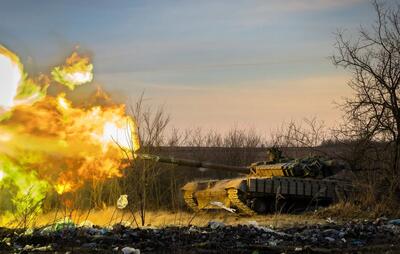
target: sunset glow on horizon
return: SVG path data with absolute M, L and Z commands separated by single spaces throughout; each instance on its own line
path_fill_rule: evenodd
M 370 2 L 365 0 L 337 1 L 318 0 L 282 1 L 275 0 L 263 1 L 175 1 L 170 2 L 158 1 L 120 1 L 116 3 L 101 1 L 94 3 L 84 2 L 77 6 L 67 1 L 26 2 L 23 9 L 15 2 L 3 3 L 0 12 L 0 43 L 19 55 L 25 71 L 29 74 L 37 74 L 47 70 L 49 66 L 60 65 L 59 59 L 63 59 L 77 44 L 81 51 L 88 53 L 93 59 L 95 79 L 90 89 L 94 90 L 100 85 L 118 101 L 132 103 L 143 93 L 147 103 L 155 106 L 163 104 L 167 113 L 171 115 L 171 125 L 181 129 L 195 127 L 225 131 L 235 125 L 267 132 L 287 121 L 315 117 L 325 122 L 327 126 L 333 126 L 340 121 L 341 113 L 336 104 L 351 93 L 346 84 L 351 76 L 344 70 L 336 69 L 329 58 L 335 53 L 335 30 L 346 28 L 350 34 L 358 29 L 360 24 L 368 25 L 372 22 L 374 13 Z M 78 73 L 74 77 L 66 75 L 66 80 L 79 78 L 90 81 L 93 77 Z M 385 1 L 390 5 L 396 1 Z

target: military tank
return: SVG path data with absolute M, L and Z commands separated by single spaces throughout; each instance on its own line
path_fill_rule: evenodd
M 304 206 L 308 207 L 312 204 L 326 205 L 347 197 L 351 191 L 351 182 L 336 179 L 334 175 L 345 168 L 335 160 L 328 160 L 321 157 L 311 157 L 299 159 L 292 159 L 283 157 L 278 149 L 268 149 L 266 161 L 253 162 L 250 166 L 242 167 L 192 160 L 146 154 L 137 154 L 140 159 L 156 161 L 157 162 L 189 167 L 227 171 L 237 173 L 244 176 L 231 179 L 198 181 L 193 181 L 185 184 L 182 188 L 184 200 L 188 207 L 195 211 L 210 209 L 224 209 L 242 214 L 251 216 L 256 214 L 280 211 L 286 206 L 288 211 Z

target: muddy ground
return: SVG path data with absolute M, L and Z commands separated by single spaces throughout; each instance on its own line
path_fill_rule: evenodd
M 214 221 L 209 222 L 207 226 L 194 226 L 151 228 L 132 228 L 117 224 L 111 227 L 101 227 L 89 225 L 77 226 L 70 222 L 63 222 L 31 230 L 0 228 L 0 253 L 137 253 L 260 253 L 400 253 L 400 220 L 389 220 L 385 218 L 379 218 L 375 220 L 355 220 L 338 223 L 331 221 L 321 224 L 297 226 L 275 229 L 252 222 L 244 225 L 226 225 L 222 222 Z

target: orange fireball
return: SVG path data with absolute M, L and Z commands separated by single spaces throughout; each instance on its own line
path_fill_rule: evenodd
M 10 78 L 5 81 L 0 79 L 10 91 L 5 99 L 0 100 L 0 104 L 7 108 L 7 117 L 0 121 L 0 150 L 8 163 L 2 163 L 0 156 L 0 179 L 16 176 L 13 172 L 18 168 L 18 178 L 23 174 L 32 174 L 41 181 L 45 181 L 59 194 L 75 191 L 87 181 L 100 181 L 109 178 L 122 176 L 121 168 L 121 162 L 127 154 L 122 150 L 131 150 L 135 151 L 139 149 L 139 142 L 136 123 L 133 118 L 127 115 L 125 111 L 125 105 L 109 103 L 105 105 L 85 105 L 85 107 L 77 107 L 67 97 L 65 93 L 61 93 L 55 96 L 46 95 L 46 88 L 53 82 L 61 83 L 71 89 L 83 84 L 91 82 L 93 78 L 93 66 L 87 56 L 83 57 L 75 52 L 66 60 L 64 65 L 56 67 L 51 71 L 51 76 L 43 76 L 39 79 L 24 77 L 23 70 L 17 56 L 4 48 L 0 46 L 0 64 L 7 63 Z M 30 101 L 30 103 L 14 103 L 19 92 L 28 91 L 40 91 L 43 96 Z M 26 181 L 22 183 L 14 179 L 14 185 L 27 184 Z M 12 161 L 18 161 L 18 167 L 12 165 Z M 27 189 L 27 186 L 19 186 L 20 190 Z

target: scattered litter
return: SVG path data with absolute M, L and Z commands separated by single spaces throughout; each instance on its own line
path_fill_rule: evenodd
M 330 217 L 329 216 L 326 220 L 327 224 L 328 223 L 334 224 L 336 222 Z
M 377 218 L 374 222 L 374 224 L 382 224 L 388 221 L 388 218 L 386 217 L 381 217 Z
M 190 233 L 196 233 L 200 231 L 196 228 L 198 227 L 192 226 L 188 229 L 189 234 Z
M 124 253 L 122 254 L 140 254 L 140 250 L 138 249 L 137 249 L 130 247 L 125 247 L 120 250 Z
M 289 235 L 283 232 L 277 231 L 267 227 L 261 226 L 256 226 L 257 229 L 262 230 L 266 233 L 270 233 L 275 234 L 281 236 L 289 236 Z
M 120 195 L 119 199 L 117 201 L 117 208 L 120 209 L 124 209 L 128 204 L 128 195 L 124 194 L 125 195 Z
M 43 246 L 37 247 L 32 249 L 32 251 L 45 252 L 52 251 L 52 246 L 50 245 L 46 245 L 48 246 Z
M 97 246 L 97 244 L 93 242 L 89 242 L 91 243 L 85 243 L 81 246 L 84 248 L 95 249 Z
M 340 232 L 338 230 L 334 229 L 327 229 L 323 231 L 322 230 L 322 234 L 325 236 L 335 237 L 339 236 Z
M 272 240 L 268 242 L 268 245 L 272 247 L 276 247 L 279 243 L 279 241 L 277 240 Z
M 25 236 L 32 235 L 34 231 L 33 230 L 32 228 L 29 228 L 25 230 L 24 234 Z
M 7 244 L 5 245 L 11 246 L 11 238 L 10 237 L 6 237 L 2 239 L 1 242 Z
M 221 208 L 226 210 L 232 213 L 235 213 L 236 211 L 236 209 L 230 208 L 225 206 L 222 202 L 216 201 L 211 201 L 210 204 Z
M 400 225 L 400 219 L 396 219 L 388 221 L 389 224 L 396 225 L 396 226 Z
M 33 246 L 31 245 L 25 245 L 23 249 L 25 251 L 29 251 L 33 249 Z
M 225 227 L 225 224 L 221 222 L 214 221 L 210 221 L 208 224 L 208 228 L 209 227 L 212 229 L 222 228 Z
M 43 235 L 48 235 L 52 233 L 53 232 L 62 230 L 67 229 L 71 229 L 76 228 L 76 226 L 70 218 L 66 217 L 57 221 L 53 224 L 48 226 L 41 229 L 40 232 Z
M 359 240 L 354 240 L 350 243 L 355 246 L 361 247 L 365 245 L 365 241 Z
M 81 223 L 79 229 L 75 228 L 74 224 L 67 218 L 41 229 L 31 231 L 23 230 L 0 228 L 0 249 L 10 253 L 27 252 L 60 252 L 65 253 L 63 246 L 75 246 L 84 252 L 92 252 L 113 251 L 117 253 L 140 253 L 140 251 L 148 253 L 156 253 L 160 251 L 179 250 L 190 247 L 209 249 L 216 248 L 225 250 L 229 252 L 245 250 L 256 244 L 262 246 L 292 248 L 292 253 L 296 248 L 299 253 L 306 251 L 308 247 L 313 248 L 336 248 L 345 250 L 349 248 L 379 245 L 387 245 L 400 243 L 400 226 L 394 224 L 396 220 L 389 221 L 384 219 L 376 220 L 353 220 L 345 223 L 305 225 L 276 229 L 260 225 L 255 221 L 247 221 L 247 223 L 233 226 L 225 224 L 219 221 L 210 221 L 207 227 L 188 226 L 178 227 L 174 226 L 161 228 L 137 228 L 127 227 L 121 224 L 116 224 L 112 229 L 99 227 L 90 223 Z
M 331 243 L 335 242 L 336 241 L 335 238 L 329 237 L 325 237 L 325 241 L 326 240 Z

